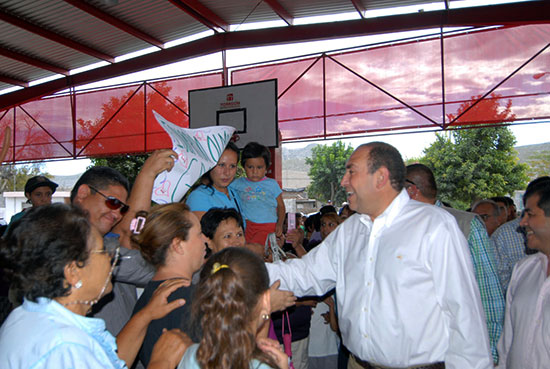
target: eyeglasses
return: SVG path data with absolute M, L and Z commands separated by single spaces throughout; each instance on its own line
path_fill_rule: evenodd
M 90 253 L 103 254 L 107 254 L 111 259 L 111 263 L 112 265 L 116 265 L 118 261 L 119 257 L 120 247 L 116 247 L 115 249 L 109 249 L 95 250 L 91 250 Z
M 405 188 L 408 190 L 411 186 L 412 185 L 416 186 L 416 184 L 412 181 L 408 179 L 405 179 Z
M 487 221 L 492 215 L 488 214 L 478 214 L 482 219 L 483 221 Z
M 115 197 L 111 196 L 107 196 L 95 188 L 89 185 L 87 186 L 99 194 L 103 197 L 105 198 L 105 203 L 108 208 L 112 210 L 115 210 L 120 209 L 120 213 L 123 215 L 127 213 L 129 209 L 129 205 L 126 204 L 120 200 Z

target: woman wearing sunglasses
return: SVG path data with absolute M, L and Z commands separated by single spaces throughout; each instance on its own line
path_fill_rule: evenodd
M 23 304 L 11 313 L 0 329 L 0 361 L 3 367 L 14 369 L 23 368 L 77 368 L 98 369 L 131 367 L 145 334 L 148 325 L 152 320 L 160 318 L 184 303 L 181 299 L 168 303 L 167 298 L 174 290 L 186 284 L 182 279 L 170 281 L 159 288 L 148 305 L 128 322 L 116 339 L 106 330 L 103 319 L 86 317 L 93 305 L 112 289 L 111 276 L 118 257 L 118 249 L 112 252 L 105 249 L 100 233 L 90 225 L 86 215 L 82 210 L 62 204 L 55 204 L 31 209 L 26 216 L 16 222 L 0 242 L 0 265 L 10 272 L 12 283 L 24 296 Z M 161 339 L 153 352 L 150 368 L 174 368 L 186 347 L 185 338 L 181 332 L 172 331 Z

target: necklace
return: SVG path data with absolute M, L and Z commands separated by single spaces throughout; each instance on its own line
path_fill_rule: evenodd
M 64 306 L 75 305 L 87 305 L 92 306 L 100 300 L 108 285 L 111 280 L 111 276 L 118 261 L 120 248 L 118 246 L 116 249 L 114 258 L 107 278 L 100 292 L 96 298 L 92 300 L 76 300 L 61 304 Z

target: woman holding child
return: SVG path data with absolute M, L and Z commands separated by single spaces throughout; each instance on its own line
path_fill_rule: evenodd
M 215 166 L 201 177 L 200 183 L 189 195 L 186 200 L 186 203 L 194 214 L 200 219 L 210 208 L 234 208 L 241 214 L 242 208 L 240 200 L 229 186 L 234 179 L 236 174 L 239 157 L 239 151 L 237 147 L 233 142 L 229 142 Z

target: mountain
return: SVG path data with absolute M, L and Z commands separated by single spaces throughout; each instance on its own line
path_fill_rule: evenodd
M 550 142 L 545 143 L 537 144 L 521 146 L 516 146 L 515 148 L 518 153 L 519 161 L 522 163 L 526 163 L 532 155 L 545 151 L 550 152 Z
M 284 146 L 282 151 L 283 163 L 283 188 L 294 189 L 307 187 L 311 181 L 308 175 L 309 167 L 304 160 L 308 157 L 311 157 L 312 148 L 318 145 L 313 143 L 303 148 L 295 149 L 285 149 Z M 550 142 L 547 143 L 519 146 L 514 147 L 518 153 L 519 161 L 522 163 L 527 163 L 532 155 L 545 151 L 550 152 Z

